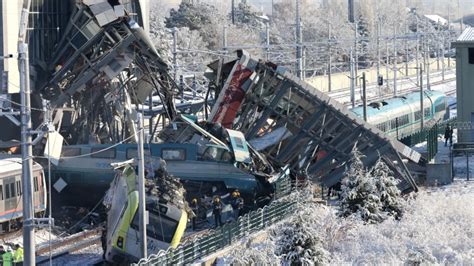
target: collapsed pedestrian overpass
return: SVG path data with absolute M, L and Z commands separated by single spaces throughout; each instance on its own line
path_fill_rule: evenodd
M 215 88 L 218 97 L 208 118 L 209 121 L 244 132 L 246 139 L 274 162 L 281 166 L 289 164 L 295 173 L 304 175 L 327 186 L 332 186 L 341 180 L 352 150 L 355 146 L 365 156 L 362 160 L 367 167 L 372 166 L 381 157 L 389 166 L 400 181 L 399 188 L 405 192 L 418 189 L 413 177 L 414 169 L 421 169 L 424 160 L 419 154 L 403 144 L 386 136 L 383 132 L 354 115 L 343 105 L 297 78 L 284 69 L 268 62 L 256 61 L 243 51 L 238 51 L 238 59 L 225 62 L 221 60 L 208 65 L 212 71 L 207 74 Z

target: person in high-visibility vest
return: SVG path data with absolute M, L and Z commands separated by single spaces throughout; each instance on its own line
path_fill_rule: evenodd
M 3 262 L 3 266 L 12 266 L 13 264 L 13 258 L 12 249 L 8 246 L 7 245 L 6 251 L 7 252 L 3 253 L 2 258 Z
M 23 249 L 20 244 L 15 244 L 14 249 L 15 251 L 13 255 L 13 261 L 15 265 L 22 265 L 23 261 L 24 253 Z

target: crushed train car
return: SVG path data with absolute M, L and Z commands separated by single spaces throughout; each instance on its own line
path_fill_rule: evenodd
M 146 209 L 148 213 L 147 234 L 148 254 L 154 254 L 169 247 L 176 247 L 180 242 L 186 228 L 189 210 L 184 195 L 185 191 L 178 179 L 167 172 L 165 162 L 160 159 L 147 158 L 146 163 L 148 174 L 145 182 L 146 200 Z M 120 264 L 137 262 L 141 258 L 139 232 L 139 202 L 138 179 L 132 159 L 125 162 L 113 164 L 118 172 L 107 193 L 104 203 L 108 209 L 107 216 L 106 236 L 103 244 L 106 248 L 104 256 L 107 262 Z

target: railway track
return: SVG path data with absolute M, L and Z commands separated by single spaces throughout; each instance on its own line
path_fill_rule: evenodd
M 393 97 L 393 93 L 386 93 L 382 95 L 377 95 L 373 96 L 374 94 L 378 94 L 377 89 L 378 91 L 378 86 L 371 86 L 367 88 L 368 99 L 367 97 L 368 102 L 373 101 L 382 100 Z M 350 89 L 346 89 L 335 91 L 327 94 L 335 99 L 342 99 L 346 98 L 347 100 L 341 102 L 346 105 L 350 105 L 350 93 L 351 95 Z M 419 90 L 419 86 L 413 86 L 402 90 L 398 90 L 398 94 L 406 94 L 415 91 Z M 450 78 L 430 83 L 431 86 L 435 86 L 454 81 L 456 80 L 455 76 L 454 78 Z M 411 82 L 405 80 L 399 84 L 402 85 Z M 359 92 L 357 88 L 356 92 L 356 97 L 360 98 Z M 356 100 L 356 105 L 360 104 L 363 102 L 359 99 L 360 100 Z M 453 92 L 447 92 L 447 95 L 451 95 L 455 93 L 454 89 Z M 439 72 L 437 75 L 432 76 L 432 78 L 440 76 Z
M 101 240 L 102 228 L 82 232 L 63 238 L 54 240 L 51 244 L 51 247 L 48 242 L 36 248 L 36 252 L 37 262 L 39 264 L 49 261 L 49 253 L 51 249 L 51 259 L 55 260 L 59 258 L 78 251 L 91 247 L 91 246 L 101 244 Z

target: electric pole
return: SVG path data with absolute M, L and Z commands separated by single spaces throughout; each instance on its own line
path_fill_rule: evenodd
M 331 92 L 332 90 L 331 70 L 332 68 L 332 58 L 331 51 L 332 53 L 331 46 L 331 25 L 328 20 L 328 57 L 328 92 Z
M 177 29 L 175 26 L 172 30 L 173 38 L 173 52 L 172 50 L 173 55 L 173 59 L 174 77 L 175 82 L 177 79 L 177 67 L 178 69 L 177 62 Z
M 302 55 L 303 57 L 302 48 L 302 34 L 300 12 L 300 1 L 302 0 L 296 0 L 296 49 L 297 69 L 297 76 L 302 79 L 303 79 L 303 64 Z
M 353 109 L 355 106 L 355 80 L 356 78 L 354 70 L 354 65 L 353 52 L 351 47 L 350 54 L 350 91 L 351 105 Z
M 232 0 L 231 5 L 231 14 L 232 24 L 235 24 L 235 0 Z
M 139 199 L 139 223 L 140 245 L 140 249 L 142 258 L 147 258 L 147 233 L 146 231 L 147 221 L 145 187 L 144 164 L 144 140 L 143 117 L 141 114 L 137 114 L 137 120 L 138 134 L 137 138 L 138 152 L 138 177 Z
M 34 217 L 33 194 L 33 185 L 32 172 L 33 166 L 32 139 L 30 130 L 32 130 L 31 113 L 31 101 L 30 97 L 31 93 L 30 89 L 29 66 L 27 35 L 28 19 L 31 0 L 24 0 L 21 14 L 18 38 L 18 58 L 20 81 L 21 107 L 21 140 L 22 162 L 22 176 L 23 204 L 23 234 L 24 256 L 24 265 L 35 265 L 35 241 L 34 228 L 35 224 Z
M 366 79 L 365 72 L 363 72 L 362 75 L 362 80 L 363 96 L 362 101 L 363 99 L 363 117 L 365 122 L 367 122 L 367 101 L 366 84 Z
M 420 129 L 423 130 L 424 126 L 424 101 L 423 83 L 423 71 L 422 64 L 420 64 L 419 67 L 420 77 L 419 75 L 420 81 L 420 109 L 421 107 L 420 112 L 421 117 L 420 124 Z

